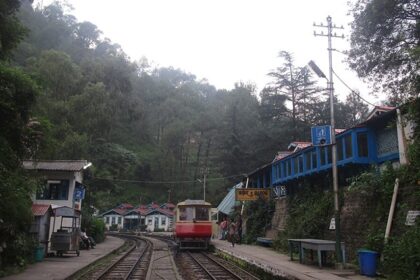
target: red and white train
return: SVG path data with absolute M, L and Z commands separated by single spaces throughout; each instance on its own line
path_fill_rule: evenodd
M 175 228 L 174 237 L 180 249 L 207 249 L 212 235 L 211 206 L 211 204 L 202 200 L 185 200 L 185 201 L 178 203 L 175 210 Z

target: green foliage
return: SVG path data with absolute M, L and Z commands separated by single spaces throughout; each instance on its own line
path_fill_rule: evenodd
M 392 104 L 400 104 L 409 97 L 418 97 L 420 77 L 418 73 L 420 63 L 419 46 L 420 35 L 418 22 L 420 7 L 419 2 L 415 0 L 359 0 L 354 3 L 352 11 L 353 12 L 354 20 L 352 24 L 351 45 L 351 50 L 349 54 L 349 61 L 352 68 L 357 71 L 358 75 L 374 81 L 377 86 L 390 93 Z
M 20 6 L 20 0 L 10 0 L 8 1 L 2 1 L 0 8 L 0 59 L 2 60 L 8 57 L 10 53 L 18 44 L 21 41 L 27 30 L 23 27 L 16 16 L 16 12 L 17 12 Z
M 333 197 L 331 192 L 306 188 L 288 198 L 289 215 L 287 219 L 287 224 L 285 232 L 288 238 L 312 238 L 325 239 L 324 234 L 329 225 L 330 220 L 333 215 Z
M 97 243 L 104 241 L 105 237 L 105 224 L 102 218 L 93 218 L 92 221 L 88 231 L 90 236 L 92 236 Z
M 114 224 L 110 226 L 109 231 L 117 231 L 118 229 L 118 225 L 116 224 Z
M 31 202 L 30 194 L 35 190 L 36 182 L 28 178 L 20 169 L 12 170 L 5 169 L 4 165 L 0 164 L 0 198 L 2 202 L 0 205 L 0 239 L 3 250 L 0 254 L 0 258 L 5 266 L 24 266 L 30 259 L 32 254 L 33 244 L 31 236 L 27 232 L 33 219 L 31 209 L 32 200 Z
M 420 279 L 420 224 L 419 222 L 414 226 L 409 226 L 402 235 L 391 239 L 385 247 L 383 252 L 384 256 L 383 268 L 389 279 L 414 280 Z
M 243 239 L 243 243 L 252 243 L 256 242 L 257 237 L 261 237 L 265 236 L 266 230 L 270 228 L 271 224 L 271 220 L 274 212 L 274 201 L 272 200 L 268 201 L 268 202 L 262 199 L 258 199 L 257 201 L 253 201 L 246 204 L 244 215 L 246 217 L 248 217 L 246 223 L 246 233 Z

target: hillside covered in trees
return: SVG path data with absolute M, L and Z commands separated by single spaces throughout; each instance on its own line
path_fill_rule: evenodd
M 281 51 L 279 55 L 285 63 L 269 73 L 273 80 L 260 93 L 255 91 L 255 85 L 238 82 L 232 90 L 217 89 L 205 81 L 197 80 L 194 75 L 174 68 L 154 68 L 148 65 L 147 57 L 135 62 L 126 55 L 119 45 L 104 37 L 94 24 L 89 22 L 79 22 L 57 2 L 42 9 L 33 7 L 30 3 L 23 3 L 17 17 L 27 29 L 26 35 L 12 54 L 10 63 L 28 74 L 38 86 L 39 92 L 31 112 L 33 139 L 28 156 L 37 159 L 87 159 L 93 163 L 93 169 L 85 182 L 89 187 L 89 202 L 101 210 L 123 201 L 136 204 L 153 200 L 167 201 L 170 190 L 172 201 L 202 197 L 202 183 L 197 180 L 203 177 L 203 170 L 208 170 L 207 183 L 207 196 L 211 202 L 218 203 L 232 184 L 242 175 L 273 159 L 277 152 L 285 149 L 290 142 L 296 140 L 309 140 L 309 126 L 329 123 L 328 102 L 324 89 L 318 86 L 307 68 L 295 65 L 291 52 Z M 357 123 L 367 110 L 356 95 L 349 95 L 347 102 L 337 104 L 337 127 L 345 128 Z

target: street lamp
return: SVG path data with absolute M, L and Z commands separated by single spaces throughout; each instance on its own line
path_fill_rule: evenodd
M 330 97 L 330 115 L 331 129 L 332 161 L 332 169 L 334 200 L 334 215 L 335 221 L 336 243 L 336 256 L 339 263 L 342 263 L 341 246 L 340 218 L 339 206 L 338 185 L 337 153 L 336 139 L 335 132 L 335 128 L 334 105 L 334 90 L 333 86 L 332 65 L 332 59 L 331 52 L 329 52 L 329 80 L 325 75 L 315 63 L 312 59 L 307 65 L 321 78 L 326 78 Z M 329 45 L 329 49 L 331 49 L 331 45 Z

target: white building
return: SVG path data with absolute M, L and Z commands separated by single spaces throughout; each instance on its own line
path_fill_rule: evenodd
M 149 231 L 158 231 L 156 230 L 168 231 L 172 230 L 173 226 L 173 217 L 174 215 L 172 211 L 165 209 L 159 208 L 155 208 L 157 209 L 152 209 L 147 212 L 146 217 L 146 226 L 147 226 L 146 230 Z

